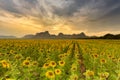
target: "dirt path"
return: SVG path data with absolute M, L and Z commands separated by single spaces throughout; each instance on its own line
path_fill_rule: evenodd
M 80 60 L 79 65 L 80 63 L 80 67 L 81 77 L 84 78 L 84 75 L 83 74 L 86 70 L 86 68 L 84 64 L 84 60 L 82 50 L 79 43 L 75 42 L 77 43 L 75 44 L 77 48 L 78 53 L 80 54 L 79 58 Z

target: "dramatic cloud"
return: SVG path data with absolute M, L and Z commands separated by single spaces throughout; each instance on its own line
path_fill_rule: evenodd
M 48 30 L 52 33 L 56 33 L 54 34 L 61 32 L 68 34 L 68 33 L 72 34 L 73 33 L 79 33 L 83 31 L 87 33 L 89 35 L 101 35 L 110 32 L 116 34 L 116 33 L 120 33 L 120 22 L 119 24 L 120 18 L 120 0 L 0 0 L 0 35 L 11 35 L 22 36 L 25 34 L 30 33 L 34 33 L 42 31 Z

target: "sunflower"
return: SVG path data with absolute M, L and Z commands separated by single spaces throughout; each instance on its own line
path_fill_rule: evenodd
M 24 60 L 22 64 L 24 65 L 22 66 L 28 66 L 26 67 L 30 66 L 30 61 L 28 60 Z
M 64 56 L 67 57 L 69 55 L 66 53 L 64 53 Z
M 77 63 L 81 64 L 82 62 L 82 60 L 78 59 L 77 58 Z
M 50 61 L 50 59 L 48 58 L 46 58 L 46 61 Z
M 108 78 L 109 74 L 108 72 L 101 72 L 103 73 L 99 73 L 100 78 L 104 79 Z
M 31 58 L 29 57 L 27 57 L 26 60 L 31 60 Z
M 93 54 L 93 58 L 98 58 L 98 54 Z
M 11 78 L 10 77 L 10 76 L 6 76 L 5 79 L 6 80 L 16 80 Z
M 112 57 L 113 62 L 116 58 L 114 57 Z
M 20 59 L 23 57 L 20 55 L 15 55 L 15 59 L 21 60 Z
M 117 58 L 113 57 L 112 60 L 113 62 L 117 62 L 118 61 Z
M 100 62 L 103 63 L 101 64 L 106 63 L 106 59 L 100 59 Z
M 8 80 L 14 80 L 16 79 L 7 78 L 9 79 L 5 79 Z
M 71 71 L 77 71 L 77 66 L 72 66 Z
M 58 62 L 60 66 L 64 66 L 65 65 L 65 61 L 60 61 Z
M 63 54 L 59 54 L 58 56 L 61 60 L 64 56 Z
M 86 72 L 82 74 L 85 76 L 88 77 L 94 76 L 94 72 L 90 70 L 86 70 Z
M 60 75 L 61 74 L 61 70 L 59 69 L 55 69 L 55 73 L 56 75 Z
M 50 65 L 51 67 L 55 67 L 56 66 L 56 62 L 54 61 L 50 61 Z
M 0 57 L 2 57 L 6 55 L 4 53 L 0 53 Z
M 108 59 L 109 57 L 111 60 L 112 56 L 113 55 L 108 55 Z
M 12 50 L 10 50 L 10 54 L 13 54 L 15 52 Z
M 80 57 L 80 54 L 76 53 L 78 54 L 75 54 L 75 57 L 78 58 Z
M 78 80 L 79 78 L 77 74 L 74 74 L 70 76 L 70 80 Z
M 48 68 L 50 66 L 49 63 L 45 63 L 43 66 L 43 68 Z
M 34 66 L 38 65 L 38 62 L 37 61 L 33 61 L 32 64 Z
M 5 60 L 3 60 L 1 61 L 3 68 L 9 68 L 10 66 L 10 64 Z
M 47 78 L 54 78 L 55 76 L 54 72 L 52 71 L 47 71 L 45 75 L 46 75 Z

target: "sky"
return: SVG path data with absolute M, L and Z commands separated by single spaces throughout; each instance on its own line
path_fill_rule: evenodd
M 38 32 L 48 31 L 52 34 L 56 34 L 56 36 L 59 32 L 63 32 L 65 34 L 69 34 L 85 32 L 88 35 L 103 35 L 107 33 L 118 34 L 120 33 L 120 0 L 0 0 L 0 35 L 11 35 L 19 37 L 21 37 L 27 34 L 34 34 Z

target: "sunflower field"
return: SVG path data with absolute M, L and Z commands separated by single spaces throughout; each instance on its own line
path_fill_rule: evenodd
M 33 40 L 13 40 L 15 39 L 10 40 L 6 39 L 2 39 L 1 41 L 0 39 L 0 80 L 120 80 L 120 40 L 51 40 L 37 40 L 39 39 Z

